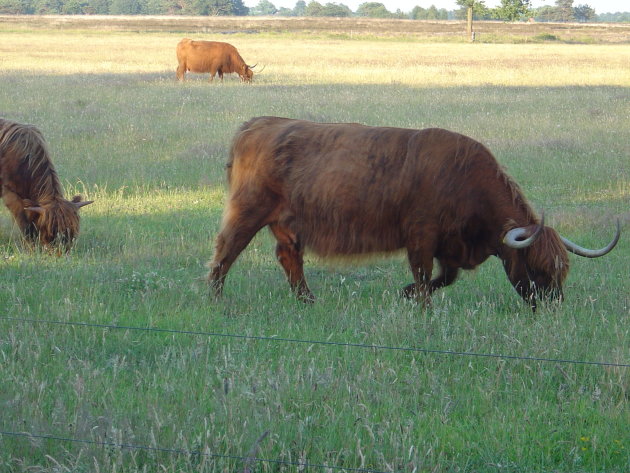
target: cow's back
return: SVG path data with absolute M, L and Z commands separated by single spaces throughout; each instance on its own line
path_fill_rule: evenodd
M 202 73 L 209 72 L 213 73 L 220 69 L 227 73 L 233 72 L 232 67 L 234 60 L 235 54 L 238 55 L 236 48 L 228 43 L 211 41 L 197 41 L 186 38 L 179 42 L 176 51 L 179 64 L 184 64 L 187 70 Z
M 441 129 L 420 130 L 380 127 L 369 127 L 357 124 L 325 124 L 274 117 L 257 117 L 244 124 L 235 136 L 228 165 L 231 190 L 233 194 L 246 190 L 264 188 L 267 192 L 276 196 L 294 220 L 294 226 L 308 247 L 325 256 L 394 251 L 405 246 L 405 239 L 413 226 L 433 222 L 437 225 L 445 218 L 450 221 L 470 218 L 471 209 L 461 203 L 475 196 L 470 195 L 476 187 L 468 184 L 467 179 L 474 179 L 475 169 L 495 180 L 500 171 L 495 160 L 483 145 L 462 135 Z M 457 199 L 452 198 L 454 193 L 460 194 Z

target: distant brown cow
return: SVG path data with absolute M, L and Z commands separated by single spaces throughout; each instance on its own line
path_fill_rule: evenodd
M 185 75 L 187 71 L 198 73 L 210 73 L 210 80 L 211 82 L 217 73 L 222 81 L 224 74 L 237 73 L 243 82 L 251 82 L 253 75 L 252 66 L 246 64 L 237 50 L 233 45 L 224 42 L 206 41 L 195 41 L 185 38 L 179 42 L 176 49 L 178 62 L 177 75 L 178 80 L 182 81 L 185 80 Z
M 617 222 L 617 235 L 606 248 L 594 251 L 581 248 L 560 236 L 536 217 L 516 183 L 505 173 L 487 148 L 471 138 L 443 129 L 420 130 L 364 126 L 357 124 L 325 124 L 274 117 L 259 117 L 246 122 L 234 136 L 227 167 L 230 192 L 208 277 L 217 295 L 221 293 L 228 270 L 256 233 L 267 225 L 277 240 L 276 253 L 293 289 L 302 300 L 311 301 L 313 296 L 306 283 L 303 270 L 303 254 L 306 247 L 323 257 L 364 255 L 406 249 L 415 282 L 404 288 L 404 295 L 428 302 L 431 292 L 454 282 L 461 269 L 472 269 L 493 255 L 501 258 L 510 282 L 534 310 L 539 296 L 562 299 L 562 284 L 568 272 L 569 263 L 566 250 L 587 257 L 603 256 L 616 245 L 621 231 Z M 434 257 L 442 269 L 436 278 L 431 279 Z
M 78 194 L 70 201 L 64 199 L 59 179 L 50 159 L 45 141 L 39 130 L 33 126 L 0 119 L 0 194 L 24 236 L 32 242 L 39 241 L 42 245 L 49 247 L 64 248 L 67 252 L 79 231 L 79 209 L 93 201 L 82 201 Z

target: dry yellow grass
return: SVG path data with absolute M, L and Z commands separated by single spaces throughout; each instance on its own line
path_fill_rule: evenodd
M 622 44 L 573 45 L 561 44 L 485 44 L 331 40 L 245 35 L 190 35 L 195 39 L 226 40 L 236 45 L 248 63 L 267 66 L 257 82 L 290 84 L 315 83 L 372 84 L 400 83 L 412 86 L 442 86 L 483 85 L 530 86 L 605 85 L 630 86 L 630 45 Z M 174 76 L 176 66 L 175 47 L 183 35 L 170 33 L 101 33 L 68 31 L 58 32 L 33 31 L 0 33 L 0 72 L 23 72 L 37 74 L 61 74 L 156 73 Z

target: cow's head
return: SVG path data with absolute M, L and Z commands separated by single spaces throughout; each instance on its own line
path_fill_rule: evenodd
M 246 64 L 243 64 L 241 73 L 239 74 L 243 82 L 248 82 L 249 84 L 252 80 L 254 75 L 252 69 L 252 68 L 256 66 L 250 66 Z
M 614 248 L 620 238 L 620 225 L 618 220 L 616 234 L 612 241 L 604 248 L 597 250 L 592 250 L 581 247 L 561 236 L 552 228 L 544 226 L 544 215 L 541 222 L 524 227 L 513 228 L 506 232 L 503 242 L 507 249 L 502 257 L 505 270 L 511 283 L 524 300 L 535 310 L 537 301 L 543 299 L 561 301 L 563 297 L 562 286 L 569 269 L 568 251 L 581 256 L 593 258 L 605 255 Z
M 92 203 L 94 201 L 82 201 L 81 196 L 77 195 L 70 201 L 60 198 L 38 203 L 27 200 L 25 202 L 25 209 L 34 227 L 35 233 L 32 237 L 37 238 L 43 246 L 52 251 L 56 250 L 60 254 L 62 250 L 69 251 L 79 232 L 79 209 L 84 206 Z

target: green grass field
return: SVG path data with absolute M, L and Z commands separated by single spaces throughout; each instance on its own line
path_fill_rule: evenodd
M 78 193 L 96 202 L 82 210 L 81 233 L 73 252 L 61 258 L 25 249 L 7 209 L 0 210 L 0 472 L 296 472 L 300 471 L 509 472 L 625 472 L 630 462 L 629 411 L 630 245 L 630 44 L 475 44 L 382 38 L 356 40 L 294 33 L 216 35 L 191 32 L 148 32 L 17 27 L 0 22 L 0 117 L 39 126 L 47 140 L 67 195 Z M 209 298 L 205 277 L 225 198 L 224 165 L 231 136 L 243 120 L 262 115 L 419 128 L 438 126 L 467 134 L 485 143 L 518 182 L 533 205 L 565 236 L 588 247 L 604 246 L 613 235 L 615 218 L 622 222 L 622 238 L 614 252 L 594 261 L 572 256 L 563 305 L 531 313 L 511 287 L 498 260 L 492 259 L 434 297 L 432 307 L 425 311 L 397 296 L 411 277 L 403 254 L 344 267 L 307 257 L 306 276 L 318 299 L 313 306 L 302 305 L 290 293 L 267 230 L 259 234 L 231 269 L 222 301 Z M 249 62 L 266 66 L 250 87 L 231 77 L 209 85 L 206 76 L 191 75 L 185 85 L 175 82 L 175 45 L 183 36 L 231 41 Z M 479 357 L 444 352 L 459 352 L 516 357 Z M 535 360 L 531 358 L 606 363 L 610 365 Z

